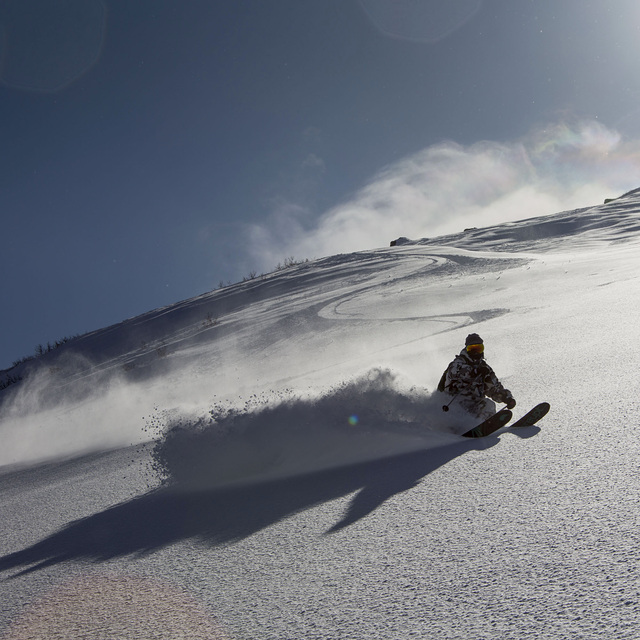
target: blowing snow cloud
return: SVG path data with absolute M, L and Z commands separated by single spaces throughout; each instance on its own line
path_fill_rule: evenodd
M 350 200 L 327 211 L 309 225 L 310 213 L 308 208 L 290 202 L 281 204 L 266 223 L 249 228 L 249 250 L 263 268 L 271 266 L 285 255 L 311 258 L 385 245 L 398 236 L 431 237 L 460 231 L 469 226 L 484 226 L 598 204 L 602 199 L 636 187 L 640 168 L 640 141 L 623 141 L 620 134 L 594 121 L 581 121 L 570 124 L 555 124 L 541 129 L 518 141 L 505 143 L 484 141 L 468 146 L 447 142 L 434 145 L 383 169 Z

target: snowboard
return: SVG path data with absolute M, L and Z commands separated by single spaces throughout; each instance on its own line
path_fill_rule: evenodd
M 486 420 L 462 435 L 465 437 L 475 438 L 487 436 L 496 431 L 508 423 L 512 416 L 512 412 L 508 409 L 504 408 Z
M 537 405 L 522 417 L 509 426 L 512 427 L 519 427 L 532 426 L 543 417 L 547 414 L 550 408 L 550 403 L 544 402 Z

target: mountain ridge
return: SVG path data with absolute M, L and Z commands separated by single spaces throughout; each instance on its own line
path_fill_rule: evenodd
M 23 378 L 44 367 L 55 370 L 63 366 L 70 354 L 82 354 L 86 366 L 80 367 L 84 370 L 98 366 L 106 370 L 112 365 L 130 371 L 138 364 L 139 369 L 145 360 L 165 357 L 174 345 L 201 339 L 205 333 L 212 338 L 226 335 L 243 324 L 238 317 L 246 306 L 267 299 L 277 299 L 278 289 L 289 301 L 295 290 L 304 296 L 305 289 L 311 282 L 315 285 L 324 277 L 326 287 L 341 288 L 335 277 L 345 265 L 357 262 L 363 274 L 372 269 L 384 268 L 399 246 L 360 251 L 320 258 L 161 307 L 70 339 L 56 349 L 37 357 L 28 358 L 11 367 L 0 370 L 0 382 L 5 381 L 0 396 Z M 614 243 L 630 241 L 640 229 L 640 188 L 630 191 L 604 204 L 480 228 L 473 228 L 455 234 L 415 240 L 403 239 L 401 246 L 406 250 L 410 247 L 453 247 L 477 254 L 488 251 L 496 254 L 523 253 L 529 250 L 556 252 L 570 239 L 574 245 L 587 249 L 592 242 Z M 111 342 L 105 339 L 108 335 L 117 333 L 122 337 Z

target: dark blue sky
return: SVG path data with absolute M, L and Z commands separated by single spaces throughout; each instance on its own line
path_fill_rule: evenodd
M 311 230 L 326 211 L 349 200 L 381 170 L 446 139 L 464 146 L 484 140 L 502 142 L 520 139 L 536 128 L 568 118 L 589 118 L 633 141 L 640 137 L 640 31 L 640 8 L 635 0 L 432 0 L 189 0 L 65 0 L 10 0 L 0 5 L 0 210 L 2 217 L 2 330 L 0 336 L 0 369 L 33 352 L 34 345 L 89 331 L 214 288 L 221 281 L 237 281 L 252 270 L 270 269 L 248 240 L 248 227 L 268 224 L 280 206 L 301 211 L 300 226 Z M 292 244 L 283 243 L 281 259 L 288 257 Z M 383 232 L 374 247 L 389 244 Z

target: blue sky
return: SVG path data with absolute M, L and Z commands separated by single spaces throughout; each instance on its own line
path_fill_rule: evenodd
M 66 0 L 11 0 L 0 5 L 0 191 L 3 315 L 0 336 L 0 369 L 33 352 L 35 345 L 99 328 L 271 268 L 288 257 L 303 258 L 387 245 L 397 235 L 418 237 L 576 207 L 640 186 L 640 73 L 640 7 L 636 0 L 306 0 Z

